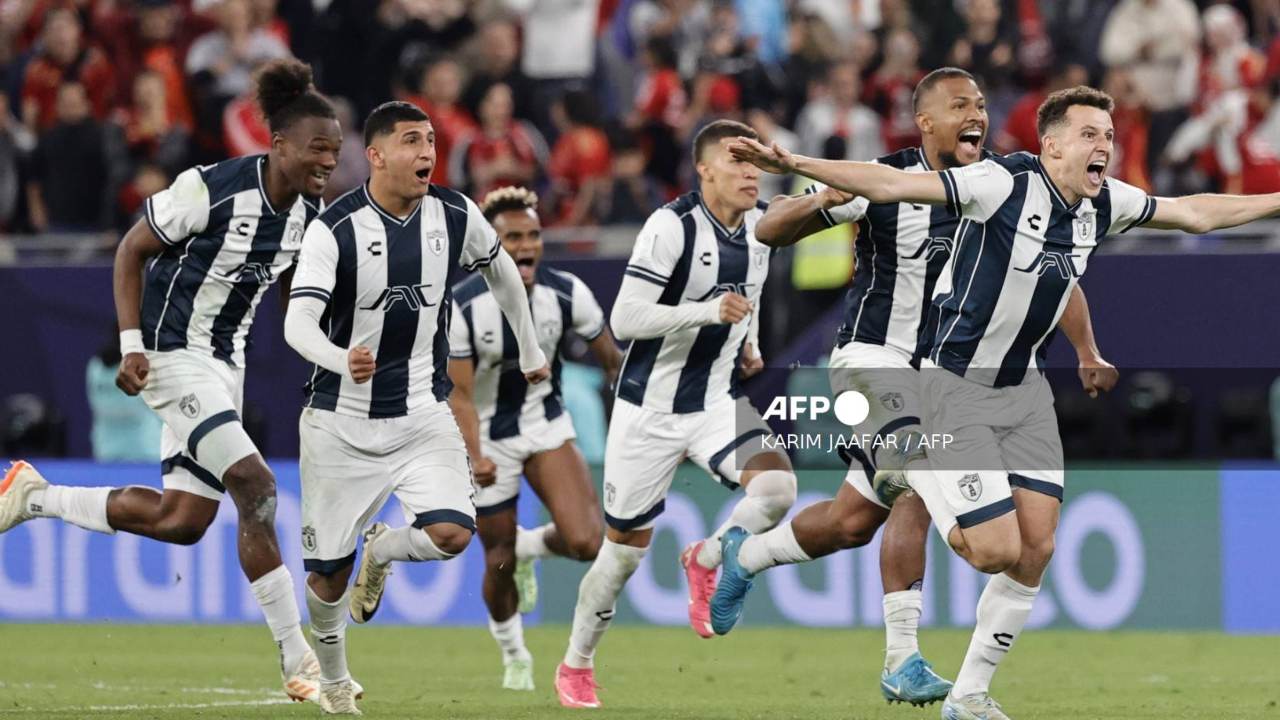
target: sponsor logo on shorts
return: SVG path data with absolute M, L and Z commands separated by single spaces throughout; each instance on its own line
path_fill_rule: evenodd
M 179 402 L 179 408 L 184 415 L 193 419 L 197 417 L 200 413 L 200 404 L 195 394 L 193 392 L 182 397 Z
M 962 494 L 971 501 L 978 501 L 982 495 L 983 485 L 979 473 L 971 473 L 963 476 L 958 482 L 958 486 Z
M 307 525 L 302 528 L 301 532 L 302 540 L 302 544 L 305 550 L 309 552 L 313 552 L 317 549 L 316 532 L 313 526 Z
M 904 400 L 901 393 L 891 392 L 880 396 L 880 401 L 885 408 L 893 412 L 899 412 L 903 410 L 905 406 Z

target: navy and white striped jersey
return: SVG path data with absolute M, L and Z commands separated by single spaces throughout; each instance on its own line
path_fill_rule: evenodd
M 590 342 L 599 336 L 605 328 L 603 312 L 589 288 L 577 276 L 540 264 L 529 297 L 533 321 L 541 349 L 551 361 L 551 381 L 529 386 L 519 365 L 519 349 L 514 331 L 503 315 L 500 306 L 482 277 L 474 276 L 455 286 L 453 316 L 450 326 L 450 357 L 460 359 L 473 358 L 475 364 L 474 399 L 482 435 L 494 441 L 521 435 L 523 424 L 556 418 L 563 413 L 560 385 L 561 362 L 558 350 L 567 332 L 571 330 Z
M 145 214 L 151 230 L 167 247 L 146 266 L 140 325 L 146 349 L 157 351 L 187 349 L 207 354 L 243 368 L 246 340 L 257 306 L 267 288 L 293 265 L 307 224 L 320 212 L 321 200 L 300 196 L 290 208 L 272 208 L 262 180 L 268 157 L 259 154 L 184 170 L 168 188 L 145 200 Z
M 858 197 L 847 203 L 820 212 L 829 227 L 856 221 L 859 229 L 855 244 L 856 270 L 845 300 L 845 315 L 836 337 L 837 348 L 855 342 L 891 347 L 910 358 L 923 351 L 920 342 L 937 278 L 950 256 L 954 234 L 960 219 L 959 214 L 950 207 L 903 203 L 870 203 L 866 198 Z M 909 148 L 878 158 L 874 162 L 910 172 L 933 172 L 922 149 Z M 806 192 L 819 192 L 826 186 L 815 183 Z
M 361 385 L 316 365 L 306 386 L 307 406 L 358 417 L 383 418 L 408 415 L 447 399 L 452 387 L 447 374 L 448 328 L 451 312 L 451 270 L 459 266 L 468 271 L 490 264 L 501 249 L 495 232 L 469 197 L 450 189 L 434 185 L 408 218 L 398 218 L 378 206 L 364 185 L 336 200 L 306 231 L 290 298 L 313 297 L 327 303 L 320 321 L 330 341 L 340 347 L 368 346 L 376 358 L 375 377 Z
M 1037 157 L 1024 152 L 942 172 L 949 205 L 962 213 L 952 257 L 938 281 L 927 327 L 930 360 L 968 379 L 994 387 L 1016 385 L 1036 375 L 1042 369 L 1043 341 L 1056 326 L 1072 291 L 1102 237 L 1148 222 L 1155 212 L 1156 200 L 1134 186 L 1106 177 L 1100 196 L 1068 205 Z
M 730 233 L 711 213 L 697 192 L 688 193 L 651 214 L 640 232 L 625 274 L 663 288 L 658 303 L 666 305 L 706 301 L 728 292 L 736 292 L 747 298 L 757 310 L 768 271 L 772 249 L 754 238 L 754 227 L 768 205 L 762 202 L 746 213 L 742 225 Z M 717 401 L 738 396 L 737 362 L 748 335 L 750 317 L 732 325 L 718 324 L 683 330 L 664 337 L 632 341 L 627 349 L 616 396 L 633 404 L 661 412 L 686 413 L 701 411 Z

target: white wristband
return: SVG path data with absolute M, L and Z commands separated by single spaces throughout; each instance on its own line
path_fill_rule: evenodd
M 121 354 L 122 356 L 134 353 L 141 353 L 145 352 L 145 348 L 140 329 L 130 329 L 119 332 Z

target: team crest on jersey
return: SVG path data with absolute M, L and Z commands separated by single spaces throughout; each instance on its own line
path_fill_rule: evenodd
M 301 243 L 304 229 L 302 220 L 292 219 L 287 224 L 284 242 L 284 247 L 298 247 Z
M 753 258 L 756 268 L 763 268 L 769 252 L 767 251 L 762 251 L 758 252 L 753 252 Z
M 1074 222 L 1076 234 L 1086 241 L 1093 237 L 1095 223 L 1095 219 L 1094 215 L 1090 214 L 1076 219 Z
M 308 525 L 303 527 L 301 532 L 302 540 L 302 544 L 305 550 L 309 552 L 314 552 L 317 547 L 316 534 L 315 527 Z
M 963 476 L 958 482 L 958 486 L 961 492 L 968 500 L 976 502 L 982 496 L 983 490 L 983 485 L 979 473 L 971 473 Z
M 194 419 L 200 414 L 200 404 L 195 394 L 193 392 L 182 397 L 179 402 L 179 408 L 186 417 Z
M 430 230 L 425 233 L 425 241 L 434 254 L 438 255 L 443 254 L 446 235 L 443 231 L 437 230 Z
M 905 406 L 904 400 L 901 393 L 893 392 L 882 394 L 879 398 L 883 406 L 891 412 L 901 412 Z
M 541 335 L 544 339 L 549 340 L 554 339 L 557 333 L 558 325 L 554 320 L 546 320 L 540 324 L 539 329 Z

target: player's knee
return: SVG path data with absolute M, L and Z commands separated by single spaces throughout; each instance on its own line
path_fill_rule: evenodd
M 241 522 L 248 522 L 274 526 L 276 506 L 276 488 L 274 475 L 267 466 L 254 456 L 236 463 L 225 474 L 224 481 L 236 504 Z
M 797 482 L 793 472 L 781 470 L 768 470 L 755 475 L 750 481 L 747 487 L 747 492 L 750 497 L 754 498 L 760 509 L 765 515 L 776 522 L 781 520 L 795 503 L 797 495 Z
M 433 543 L 441 552 L 454 556 L 462 553 L 470 542 L 472 537 L 472 531 L 462 526 L 451 523 L 439 523 L 427 526 L 425 530 Z
M 162 519 L 154 529 L 155 539 L 168 543 L 179 545 L 193 545 L 200 541 L 207 530 L 208 524 L 191 518 L 179 516 Z
M 981 572 L 988 574 L 996 574 L 1001 573 L 1011 568 L 1018 563 L 1022 552 L 1020 543 L 1004 543 L 981 547 L 971 547 L 967 558 L 972 566 Z
M 580 531 L 564 536 L 564 530 L 560 530 L 565 541 L 569 555 L 572 559 L 580 561 L 592 561 L 597 557 L 603 540 L 601 532 L 586 532 Z
M 515 542 L 490 546 L 485 549 L 485 557 L 486 569 L 490 574 L 507 575 L 513 575 L 516 563 Z
M 1045 538 L 1023 543 L 1022 554 L 1018 563 L 1028 571 L 1043 572 L 1052 558 L 1055 547 L 1054 538 L 1050 536 Z
M 849 513 L 836 518 L 836 524 L 838 535 L 837 539 L 840 549 L 846 549 L 860 547 L 870 543 L 874 536 L 879 524 L 870 523 L 863 513 Z

